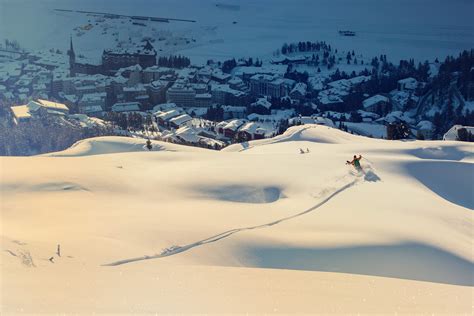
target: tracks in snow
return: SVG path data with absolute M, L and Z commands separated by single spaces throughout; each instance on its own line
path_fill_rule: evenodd
M 302 212 L 289 216 L 264 224 L 253 226 L 232 229 L 210 237 L 184 246 L 180 246 L 172 247 L 159 254 L 149 255 L 121 260 L 105 264 L 102 266 L 117 266 L 134 262 L 153 259 L 157 259 L 172 256 L 189 250 L 193 248 L 216 242 L 231 236 L 237 233 L 250 230 L 261 229 L 273 226 L 307 214 L 316 210 L 328 202 L 339 194 L 352 187 L 362 180 L 363 182 L 363 178 L 356 178 L 350 182 L 332 192 L 332 193 L 317 204 Z

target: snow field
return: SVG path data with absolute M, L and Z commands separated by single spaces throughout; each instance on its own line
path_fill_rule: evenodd
M 472 175 L 473 145 L 455 142 L 387 141 L 360 137 L 322 126 L 299 126 L 273 139 L 232 146 L 222 153 L 156 142 L 157 151 L 147 152 L 138 140 L 122 138 L 102 138 L 86 140 L 59 154 L 26 158 L 1 157 L 2 265 L 3 309 L 6 313 L 27 312 L 87 312 L 115 313 L 192 312 L 213 313 L 333 312 L 472 313 L 473 274 L 472 239 Z M 366 158 L 361 161 L 367 175 L 356 173 L 344 162 L 360 152 Z M 62 256 L 54 255 L 57 244 L 61 244 Z M 309 149 L 309 153 L 300 155 L 299 148 Z M 53 255 L 55 264 L 48 260 Z

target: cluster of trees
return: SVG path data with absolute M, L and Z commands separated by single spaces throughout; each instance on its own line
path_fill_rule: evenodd
M 222 121 L 224 117 L 224 110 L 219 106 L 213 106 L 209 108 L 208 108 L 207 112 L 205 116 L 206 119 L 212 121 Z
M 331 51 L 331 46 L 327 44 L 323 41 L 315 42 L 308 41 L 304 41 L 302 42 L 287 44 L 286 42 L 281 48 L 281 53 L 285 55 L 288 54 L 299 52 L 305 52 L 326 51 Z
M 433 88 L 440 89 L 449 87 L 449 84 L 454 81 L 460 92 L 466 100 L 473 100 L 474 96 L 471 89 L 470 92 L 470 86 L 474 80 L 474 71 L 470 70 L 474 67 L 474 48 L 469 51 L 465 50 L 459 54 L 457 58 L 450 56 L 449 55 L 439 67 L 439 73 L 433 81 Z
M 287 69 L 286 73 L 284 74 L 284 78 L 291 79 L 297 82 L 307 83 L 309 76 L 308 72 L 304 71 L 305 72 L 294 71 L 290 65 Z
M 458 131 L 457 140 L 462 141 L 470 142 L 474 142 L 474 134 L 472 134 L 472 132 L 467 130 L 466 128 L 459 128 Z
M 441 138 L 443 134 L 455 124 L 474 126 L 474 112 L 464 108 L 462 102 L 455 102 L 461 95 L 464 100 L 470 101 L 474 100 L 474 96 L 472 92 L 472 88 L 474 84 L 474 71 L 471 70 L 474 65 L 474 50 L 460 52 L 457 58 L 448 56 L 444 62 L 439 65 L 439 72 L 428 85 L 430 92 L 431 105 L 440 109 L 433 117 L 432 122 L 434 126 L 433 138 Z
M 131 113 L 125 113 L 107 112 L 104 118 L 107 121 L 111 122 L 113 127 L 117 127 L 123 130 L 128 130 L 141 131 L 146 129 L 148 130 L 153 127 L 151 115 L 144 116 L 139 113 L 129 112 Z
M 397 122 L 395 123 L 391 123 L 387 125 L 387 139 L 392 140 L 405 139 L 409 138 L 412 134 L 411 130 L 408 124 L 404 122 Z
M 237 63 L 235 59 L 230 59 L 232 60 L 227 60 L 223 62 L 222 67 L 222 71 L 226 73 L 231 73 L 231 72 L 237 65 Z
M 166 56 L 158 58 L 158 66 L 163 67 L 174 68 L 181 69 L 190 66 L 191 62 L 189 58 L 183 56 L 177 55 L 179 56 L 170 55 L 172 56 L 166 57 Z
M 20 45 L 18 41 L 14 40 L 5 39 L 4 42 L 4 49 L 18 52 L 22 50 L 21 49 Z
M 50 152 L 60 151 L 68 148 L 76 142 L 83 139 L 92 137 L 113 135 L 113 130 L 108 127 L 99 126 L 86 128 L 61 120 L 53 118 L 45 118 L 41 120 L 36 120 L 18 125 L 13 124 L 5 118 L 0 121 L 0 156 L 24 156 L 35 155 Z
M 440 139 L 453 125 L 457 124 L 467 126 L 474 126 L 474 111 L 466 110 L 460 105 L 455 109 L 452 104 L 448 104 L 442 111 L 439 111 L 434 114 L 432 121 L 434 127 L 433 134 L 433 139 Z

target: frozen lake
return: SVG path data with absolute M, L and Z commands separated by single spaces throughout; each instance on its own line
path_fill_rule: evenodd
M 461 50 L 474 48 L 474 24 L 472 20 L 474 1 L 470 0 L 445 1 L 441 0 L 292 0 L 229 1 L 221 0 L 141 0 L 134 1 L 52 0 L 39 1 L 28 0 L 0 0 L 0 40 L 15 39 L 23 46 L 30 49 L 41 49 L 58 48 L 66 51 L 69 41 L 69 36 L 73 36 L 76 49 L 80 52 L 92 57 L 98 57 L 104 48 L 129 38 L 154 37 L 165 35 L 171 38 L 163 48 L 162 53 L 181 53 L 191 57 L 194 62 L 203 62 L 210 58 L 225 59 L 230 57 L 259 56 L 269 56 L 285 42 L 324 40 L 340 50 L 355 50 L 367 57 L 384 54 L 393 60 L 413 58 L 419 60 L 443 58 L 447 55 L 457 55 Z M 109 22 L 109 32 L 94 30 L 78 37 L 73 29 L 95 19 L 84 14 L 55 12 L 54 8 L 107 12 L 130 15 L 143 15 L 197 20 L 196 23 L 175 22 L 167 23 L 148 22 L 148 27 L 133 25 L 126 20 L 124 24 L 117 21 Z M 341 37 L 337 30 L 352 30 L 358 34 L 354 37 Z M 119 34 L 112 37 L 114 31 Z

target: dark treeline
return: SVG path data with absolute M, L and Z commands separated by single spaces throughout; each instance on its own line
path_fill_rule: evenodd
M 191 62 L 189 58 L 182 56 L 179 55 L 177 56 L 172 55 L 168 57 L 159 57 L 158 60 L 158 66 L 162 67 L 175 68 L 181 69 L 190 66 Z

